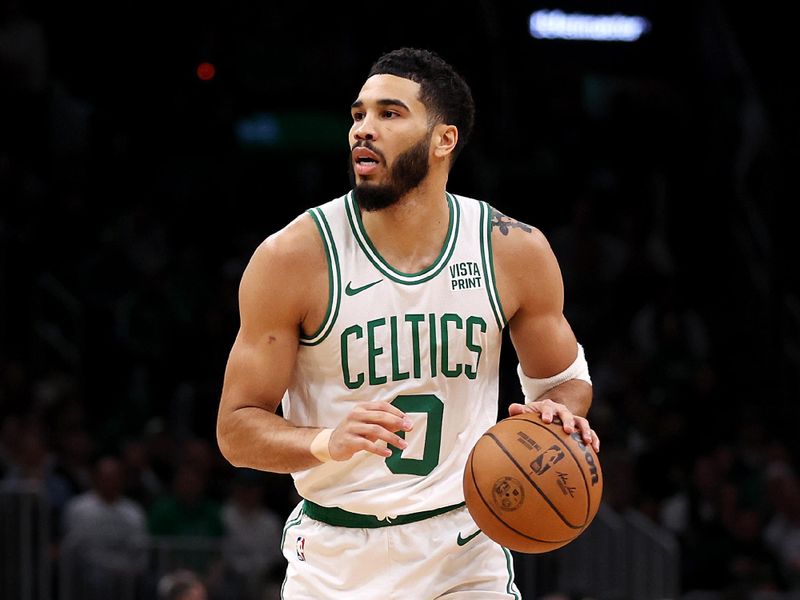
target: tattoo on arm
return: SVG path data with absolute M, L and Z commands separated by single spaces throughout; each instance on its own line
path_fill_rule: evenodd
M 492 208 L 492 218 L 491 227 L 498 227 L 501 233 L 507 236 L 511 228 L 518 228 L 528 233 L 532 233 L 532 228 L 528 225 L 507 216 L 496 209 Z

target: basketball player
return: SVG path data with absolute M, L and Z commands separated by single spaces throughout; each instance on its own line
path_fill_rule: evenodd
M 591 385 L 584 355 L 564 317 L 562 278 L 552 251 L 540 231 L 504 215 L 486 203 L 446 192 L 448 173 L 472 129 L 474 106 L 469 86 L 440 57 L 423 50 L 403 49 L 384 54 L 373 66 L 353 105 L 350 134 L 352 192 L 308 211 L 268 239 L 254 252 L 240 286 L 241 327 L 228 360 L 218 420 L 218 444 L 232 465 L 292 474 L 302 501 L 288 519 L 281 542 L 288 564 L 284 599 L 437 598 L 518 599 L 509 552 L 478 531 L 463 503 L 462 476 L 469 450 L 497 418 L 499 356 L 502 330 L 507 324 L 520 362 L 519 374 L 527 404 L 512 404 L 510 413 L 535 412 L 547 423 L 558 416 L 566 432 L 577 432 L 597 450 L 600 442 L 585 418 L 591 402 Z M 282 401 L 282 417 L 274 413 Z

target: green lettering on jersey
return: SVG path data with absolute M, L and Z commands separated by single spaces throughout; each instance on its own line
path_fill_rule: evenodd
M 470 316 L 467 320 L 466 327 L 466 345 L 468 349 L 477 354 L 474 371 L 470 364 L 465 364 L 465 373 L 468 378 L 473 380 L 476 379 L 482 351 L 482 347 L 474 342 L 474 337 L 473 326 L 477 325 L 482 333 L 486 333 L 487 329 L 487 324 L 483 318 L 474 316 Z
M 427 475 L 439 464 L 444 406 L 442 400 L 430 393 L 425 395 L 399 395 L 390 403 L 405 413 L 419 413 L 427 415 L 427 424 L 423 449 L 422 459 L 402 458 L 403 451 L 391 445 L 392 455 L 385 460 L 388 469 L 396 474 L 409 474 L 423 476 Z M 407 434 L 404 430 L 396 432 L 400 437 L 405 439 Z M 410 435 L 419 435 L 419 432 L 411 431 Z
M 384 348 L 375 346 L 375 329 L 381 326 L 385 326 L 386 322 L 386 318 L 372 320 L 367 322 L 368 359 L 369 381 L 369 385 L 379 385 L 387 382 L 387 376 L 377 376 L 376 371 L 376 363 L 375 358 L 379 355 L 383 354 Z
M 459 362 L 453 369 L 450 368 L 449 361 L 449 340 L 448 323 L 455 323 L 455 330 L 463 329 L 463 321 L 459 315 L 452 313 L 445 313 L 440 317 L 441 325 L 441 371 L 444 376 L 454 378 L 458 377 L 462 371 L 462 366 Z
M 342 371 L 345 385 L 350 389 L 358 389 L 364 382 L 364 374 L 360 372 L 354 381 L 350 375 L 348 356 L 347 337 L 352 334 L 358 339 L 363 338 L 363 329 L 358 325 L 352 325 L 344 330 L 341 335 L 340 341 L 341 345 L 341 351 Z
M 411 323 L 412 333 L 413 372 L 413 377 L 418 380 L 421 376 L 420 341 L 419 329 L 419 325 L 425 318 L 423 314 L 415 314 L 405 314 L 405 321 Z
M 399 371 L 398 331 L 397 317 L 393 315 L 390 319 L 391 337 L 392 381 L 398 381 L 410 378 L 409 377 L 409 373 Z
M 454 313 L 435 314 L 410 313 L 402 315 L 393 315 L 371 320 L 363 324 L 354 324 L 344 329 L 340 336 L 341 362 L 343 380 L 348 389 L 355 390 L 365 385 L 376 386 L 404 380 L 441 377 L 456 378 L 463 376 L 471 380 L 477 379 L 488 327 L 484 318 L 475 315 L 467 316 Z M 429 371 L 423 375 L 421 362 L 426 336 L 429 350 Z M 405 322 L 410 325 L 411 339 L 406 338 L 408 329 L 404 329 Z M 378 357 L 389 353 L 382 363 L 378 365 Z M 407 365 L 410 350 L 412 366 Z M 421 328 L 424 322 L 427 326 L 427 332 Z
M 431 377 L 436 377 L 437 373 L 437 367 L 436 369 L 437 358 L 436 320 L 435 315 L 432 313 L 429 314 L 429 333 L 430 355 L 430 359 Z

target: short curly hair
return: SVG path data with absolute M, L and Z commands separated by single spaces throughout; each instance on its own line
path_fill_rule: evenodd
M 451 166 L 471 135 L 474 123 L 475 105 L 470 87 L 451 65 L 434 52 L 422 49 L 410 48 L 400 48 L 384 54 L 372 65 L 368 77 L 380 74 L 388 74 L 412 80 L 420 85 L 420 93 L 419 98 L 429 112 L 433 123 L 443 123 L 456 126 L 460 135 L 452 155 Z

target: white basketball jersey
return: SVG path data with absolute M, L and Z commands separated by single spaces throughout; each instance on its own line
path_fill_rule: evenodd
M 379 400 L 392 403 L 412 419 L 413 431 L 403 434 L 409 446 L 403 451 L 390 446 L 394 453 L 388 459 L 363 451 L 344 462 L 333 461 L 292 475 L 299 495 L 320 505 L 383 518 L 440 508 L 463 502 L 462 475 L 468 454 L 480 436 L 497 421 L 499 356 L 505 320 L 495 287 L 491 246 L 491 208 L 484 202 L 447 193 L 450 217 L 447 235 L 438 258 L 427 268 L 415 274 L 402 273 L 385 262 L 366 234 L 353 192 L 310 211 L 325 245 L 329 271 L 329 305 L 323 324 L 313 336 L 301 336 L 294 377 L 282 403 L 284 417 L 297 426 L 336 427 L 359 402 Z

